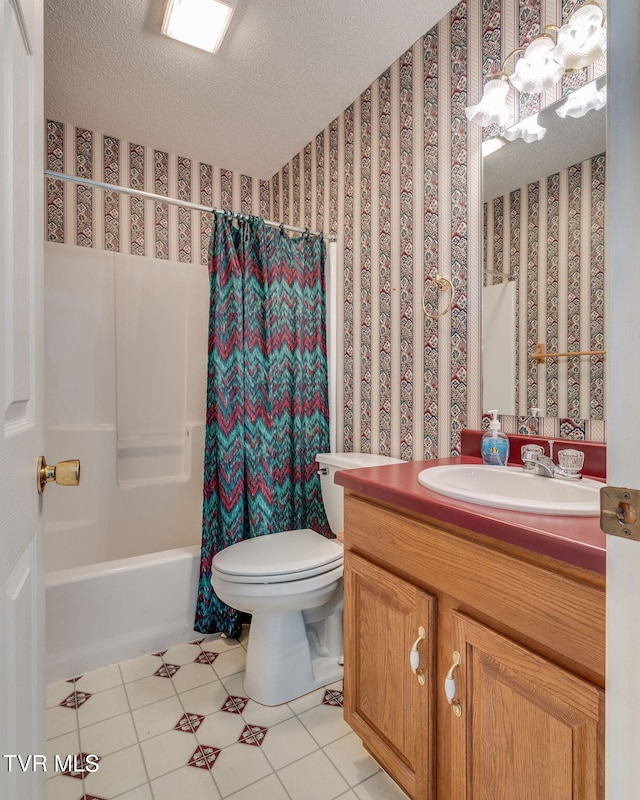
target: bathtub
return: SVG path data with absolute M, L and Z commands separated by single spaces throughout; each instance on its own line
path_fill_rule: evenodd
M 164 650 L 171 645 L 197 638 L 193 626 L 199 571 L 200 546 L 192 546 L 55 572 L 46 576 L 46 626 L 47 648 L 46 681 L 51 682 L 76 676 L 93 669 L 148 653 Z
M 93 669 L 159 650 L 197 637 L 193 625 L 200 561 L 200 548 L 195 545 L 165 551 L 56 572 L 47 575 L 46 586 L 47 654 L 46 677 L 47 683 L 76 676 Z
M 112 425 L 93 426 L 85 425 L 50 427 L 47 432 L 49 453 L 72 453 L 81 459 L 81 486 L 48 488 L 44 501 L 46 630 L 46 682 L 70 678 L 90 670 L 163 649 L 198 636 L 193 629 L 199 572 L 202 490 L 202 453 L 204 445 L 204 424 L 187 425 L 184 474 L 168 480 L 117 480 L 117 432 Z

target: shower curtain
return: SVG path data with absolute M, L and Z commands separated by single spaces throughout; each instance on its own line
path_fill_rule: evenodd
M 218 551 L 240 540 L 281 531 L 307 527 L 331 537 L 323 506 L 315 454 L 329 451 L 329 428 L 325 314 L 324 237 L 307 234 L 291 240 L 283 230 L 266 225 L 261 218 L 215 213 L 209 253 L 210 299 L 202 548 L 195 629 L 203 633 L 222 632 L 229 636 L 239 635 L 241 615 L 216 598 L 210 583 L 212 558 Z

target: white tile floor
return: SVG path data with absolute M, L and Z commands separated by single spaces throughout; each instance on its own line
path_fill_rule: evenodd
M 220 800 L 405 800 L 406 795 L 381 771 L 343 719 L 341 684 L 334 684 L 283 705 L 271 708 L 259 705 L 243 695 L 243 673 L 246 653 L 244 636 L 238 641 L 213 636 L 172 647 L 162 654 L 149 655 L 93 671 L 71 681 L 61 681 L 47 686 L 47 800 Z M 100 757 L 97 770 L 91 771 L 93 758 L 88 760 L 86 771 L 72 775 L 54 771 L 58 755 L 58 765 L 68 757 L 82 754 Z

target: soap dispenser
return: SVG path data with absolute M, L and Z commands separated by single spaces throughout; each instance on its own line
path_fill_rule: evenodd
M 498 413 L 497 409 L 487 412 L 493 416 L 489 425 L 489 429 L 483 436 L 481 442 L 481 453 L 484 464 L 496 466 L 506 466 L 508 462 L 509 452 L 509 438 L 500 430 L 501 426 L 497 417 Z

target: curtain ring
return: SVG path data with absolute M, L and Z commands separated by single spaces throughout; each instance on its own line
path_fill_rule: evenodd
M 303 236 L 307 241 L 310 237 L 310 229 L 307 227 L 306 226 L 303 235 Z
M 284 222 L 281 222 L 279 228 L 281 235 L 286 235 L 285 226 Z
M 431 314 L 427 309 L 427 291 L 430 286 L 426 286 L 423 293 L 423 309 L 425 316 L 431 319 L 437 319 L 443 316 L 449 312 L 452 306 L 454 298 L 454 287 L 450 279 L 437 273 L 434 280 L 438 291 L 444 291 L 448 289 L 451 293 L 449 302 L 445 309 L 441 312 L 436 314 Z

